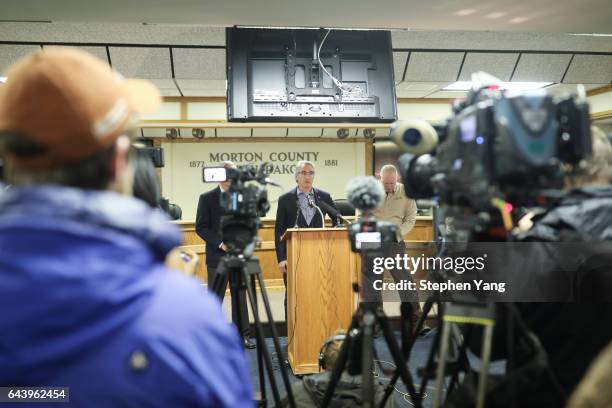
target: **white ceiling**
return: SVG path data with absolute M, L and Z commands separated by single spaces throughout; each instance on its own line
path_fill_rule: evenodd
M 2 21 L 80 21 L 182 24 L 198 24 L 210 26 L 256 25 L 261 26 L 296 26 L 442 30 L 520 31 L 542 32 L 589 33 L 612 33 L 612 8 L 609 0 L 494 0 L 391 0 L 381 1 L 359 0 L 210 0 L 107 0 L 103 2 L 68 0 L 2 0 Z
M 577 83 L 585 84 L 588 89 L 609 85 L 612 81 L 612 37 L 579 36 L 562 33 L 479 31 L 414 31 L 400 30 L 391 32 L 397 96 L 407 98 L 448 98 L 461 97 L 464 93 L 441 91 L 443 87 L 457 80 L 468 79 L 471 73 L 478 70 L 489 72 L 503 80 L 518 81 L 542 81 L 556 83 L 551 88 L 555 93 L 574 88 Z M 225 96 L 225 28 L 196 25 L 76 22 L 34 23 L 0 22 L 0 73 L 21 57 L 38 49 L 56 44 L 77 46 L 111 63 L 113 67 L 126 76 L 144 77 L 153 80 L 165 96 Z M 17 8 L 9 1 L 8 11 Z M 33 8 L 33 13 L 41 12 L 44 8 Z M 610 13 L 607 7 L 601 14 Z M 57 1 L 60 6 L 65 3 Z
M 467 51 L 439 52 L 434 50 L 425 52 L 417 51 L 394 51 L 394 64 L 397 96 L 401 98 L 449 98 L 460 97 L 465 93 L 442 91 L 444 87 L 456 81 L 469 79 L 471 72 L 484 71 L 506 81 L 542 81 L 556 83 L 551 89 L 567 90 L 580 83 L 590 89 L 609 85 L 612 80 L 612 55 L 601 55 L 548 53 L 476 52 Z M 150 79 L 158 86 L 164 96 L 213 97 L 225 96 L 226 89 L 225 76 L 226 62 L 224 49 L 168 47 L 118 46 L 78 46 L 112 64 L 113 68 L 127 77 L 137 77 Z M 40 49 L 40 45 L 0 44 L 0 73 L 22 56 Z

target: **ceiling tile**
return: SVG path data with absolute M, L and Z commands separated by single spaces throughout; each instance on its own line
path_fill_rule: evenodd
M 449 82 L 407 82 L 405 81 L 398 85 L 398 89 L 402 89 L 402 90 L 415 92 L 420 91 L 430 92 L 438 89 L 449 84 Z
M 126 77 L 134 77 L 151 79 L 162 78 L 172 79 L 170 60 L 170 53 L 168 48 L 146 47 L 109 47 L 109 51 L 111 56 L 112 67 Z
M 612 55 L 575 55 L 564 79 L 563 78 L 563 83 L 569 83 L 608 84 L 612 83 Z
M 186 48 L 173 48 L 174 73 L 177 79 L 226 80 L 226 54 L 224 49 Z
M 408 82 L 430 82 L 453 81 L 456 79 L 464 52 L 412 52 L 409 59 L 407 71 L 404 80 Z
M 0 73 L 4 72 L 8 67 L 12 65 L 16 62 L 21 58 L 34 52 L 41 50 L 41 47 L 37 45 L 10 45 L 0 44 Z
M 162 96 L 181 96 L 181 95 L 174 82 L 172 79 L 149 79 L 152 83 L 156 85 L 160 92 Z
M 508 81 L 511 75 L 519 55 L 518 53 L 467 53 L 459 78 L 460 81 L 470 81 L 472 74 L 479 71 L 483 71 L 503 81 Z
M 396 86 L 396 93 L 398 98 L 419 98 L 424 97 L 432 93 L 449 84 L 451 82 L 407 82 L 405 81 Z
M 75 48 L 88 53 L 102 60 L 108 64 L 108 56 L 106 51 L 106 47 L 100 46 L 71 46 L 70 48 Z M 44 46 L 45 50 L 56 48 L 66 48 L 64 47 L 60 47 L 52 45 Z
M 522 54 L 513 77 L 511 81 L 534 82 L 560 82 L 571 58 L 571 54 Z
M 176 81 L 183 95 L 187 97 L 198 97 L 221 96 L 226 96 L 226 80 L 205 80 L 183 79 L 177 79 Z
M 402 81 L 408 55 L 408 52 L 393 52 L 393 56 L 394 72 L 395 82 L 397 83 Z

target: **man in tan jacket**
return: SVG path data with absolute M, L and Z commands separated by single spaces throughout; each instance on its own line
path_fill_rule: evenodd
M 417 210 L 416 201 L 406 196 L 403 184 L 398 182 L 398 172 L 395 166 L 387 164 L 381 168 L 380 172 L 381 182 L 385 190 L 386 196 L 381 206 L 372 213 L 378 220 L 392 223 L 397 226 L 397 242 L 399 243 L 398 250 L 402 256 L 405 252 L 404 237 L 411 231 L 415 224 L 416 220 Z M 416 292 L 400 291 L 399 295 L 402 303 L 407 302 L 412 303 L 413 309 L 413 316 L 412 321 L 414 326 L 421 313 L 421 309 Z M 411 275 L 403 271 L 391 270 L 391 275 L 396 283 L 403 279 L 412 279 Z M 420 334 L 426 333 L 430 329 L 426 327 Z
M 402 242 L 404 236 L 410 232 L 414 226 L 416 221 L 417 208 L 415 200 L 408 198 L 405 193 L 403 184 L 398 182 L 398 173 L 396 168 L 390 164 L 382 166 L 380 173 L 382 182 L 386 195 L 383 204 L 377 209 L 373 211 L 374 216 L 380 220 L 390 222 L 394 224 L 398 227 L 398 234 L 397 238 L 398 242 Z

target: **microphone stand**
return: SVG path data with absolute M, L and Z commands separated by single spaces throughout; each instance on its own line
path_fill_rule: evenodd
M 316 203 L 313 197 L 315 196 L 311 196 L 310 193 L 307 197 L 309 206 L 313 207 L 317 209 L 321 217 L 322 223 L 322 227 L 325 227 L 324 215 L 321 209 Z
M 320 207 L 313 203 L 312 205 L 317 209 L 321 217 L 322 223 L 322 227 L 325 227 L 324 215 Z
M 299 200 L 298 198 L 296 201 L 296 215 L 294 225 L 293 229 L 294 228 L 298 228 L 298 221 L 300 210 L 301 212 Z

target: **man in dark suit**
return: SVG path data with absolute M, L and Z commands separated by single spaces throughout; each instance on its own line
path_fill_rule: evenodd
M 223 213 L 220 203 L 220 199 L 221 193 L 227 191 L 231 184 L 231 180 L 226 181 L 219 183 L 219 187 L 200 195 L 198 205 L 195 225 L 197 234 L 206 242 L 206 263 L 208 278 L 208 287 L 211 288 L 217 274 L 217 267 L 220 260 L 228 249 L 222 240 L 220 226 Z M 232 321 L 238 327 L 239 318 L 242 323 L 243 331 L 242 335 L 244 342 L 244 346 L 249 349 L 255 348 L 256 344 L 249 340 L 249 324 L 246 297 L 245 291 L 239 295 L 233 292 L 230 283 L 230 288 L 232 300 Z M 224 168 L 233 168 L 236 166 L 231 162 L 224 162 Z M 239 311 L 234 302 L 240 295 L 241 306 Z
M 303 228 L 322 228 L 324 224 L 324 217 L 327 213 L 319 203 L 323 202 L 337 210 L 329 193 L 313 187 L 315 172 L 314 163 L 307 161 L 301 161 L 296 164 L 295 177 L 297 186 L 279 197 L 275 225 L 275 242 L 278 265 L 286 286 L 287 278 L 287 265 L 286 242 L 280 238 L 288 228 L 298 227 Z M 335 226 L 339 220 L 335 215 L 329 214 Z M 287 299 L 285 294 L 285 317 Z

